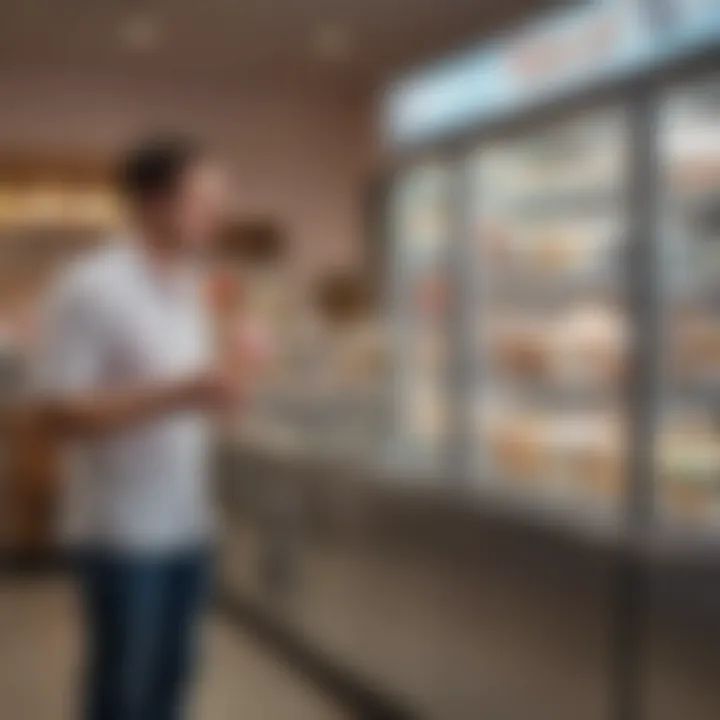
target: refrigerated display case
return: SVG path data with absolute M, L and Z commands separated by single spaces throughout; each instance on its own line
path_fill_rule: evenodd
M 590 517 L 615 530 L 632 514 L 636 524 L 666 530 L 720 524 L 720 416 L 717 367 L 720 360 L 720 123 L 720 5 L 711 2 L 677 5 L 674 24 L 662 23 L 661 2 L 607 0 L 572 11 L 398 81 L 388 91 L 384 116 L 388 141 L 397 154 L 391 207 L 393 272 L 398 406 L 392 442 L 419 465 L 433 465 L 441 481 L 460 481 L 480 498 L 498 499 L 509 508 L 551 509 L 558 523 L 582 527 Z

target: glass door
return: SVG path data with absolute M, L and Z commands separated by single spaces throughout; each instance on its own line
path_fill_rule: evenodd
M 392 333 L 395 356 L 392 391 L 394 424 L 390 449 L 393 464 L 402 468 L 420 472 L 437 470 L 442 466 L 447 424 L 446 372 L 448 349 L 446 318 L 448 294 L 447 255 L 450 242 L 450 171 L 448 165 L 432 162 L 409 169 L 396 181 L 392 206 L 392 310 L 393 324 Z
M 664 190 L 661 229 L 664 305 L 664 381 L 657 458 L 658 505 L 663 518 L 684 524 L 720 526 L 720 81 L 720 77 L 674 91 L 665 98 L 661 108 L 660 141 Z
M 624 256 L 627 241 L 628 125 L 625 113 L 615 110 L 588 114 L 534 133 L 482 146 L 471 160 L 473 237 L 476 260 L 475 276 L 477 384 L 476 393 L 477 483 L 490 484 L 520 500 L 580 505 L 595 509 L 615 507 L 624 492 L 626 448 L 622 386 L 626 372 L 629 327 L 624 302 Z

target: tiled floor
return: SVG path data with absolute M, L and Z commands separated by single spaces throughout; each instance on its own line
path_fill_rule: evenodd
M 77 716 L 74 705 L 80 665 L 80 648 L 73 595 L 65 584 L 54 581 L 0 582 L 0 716 L 14 720 L 73 720 Z M 212 617 L 207 626 L 204 658 L 191 720 L 344 720 L 344 713 L 306 684 L 288 667 L 279 663 L 266 649 L 249 636 L 245 636 Z

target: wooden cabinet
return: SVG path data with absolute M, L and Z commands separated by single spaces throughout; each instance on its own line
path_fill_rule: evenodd
M 30 411 L 11 411 L 3 424 L 4 464 L 4 512 L 6 529 L 4 539 L 5 548 L 12 556 L 39 555 L 52 550 L 54 544 L 59 484 L 59 454 L 57 443 L 42 430 Z
M 58 271 L 69 261 L 105 240 L 119 226 L 122 207 L 115 193 L 111 163 L 101 159 L 0 154 L 0 324 L 8 337 L 7 341 L 24 365 L 32 363 L 39 329 L 38 306 Z M 59 487 L 59 453 L 56 445 L 39 426 L 30 410 L 8 410 L 6 406 L 17 398 L 22 381 L 0 379 L 0 543 L 3 550 L 12 554 L 42 554 L 54 546 Z

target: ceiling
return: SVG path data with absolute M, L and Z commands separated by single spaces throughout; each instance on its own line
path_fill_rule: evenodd
M 238 81 L 305 78 L 374 84 L 394 73 L 514 23 L 560 0 L 156 0 L 152 2 L 130 2 L 123 0 L 0 0 L 0 65 L 6 69 L 27 68 L 41 71 L 67 69 L 120 70 L 221 75 Z M 141 49 L 132 50 L 121 38 L 121 29 L 135 18 L 134 39 Z

